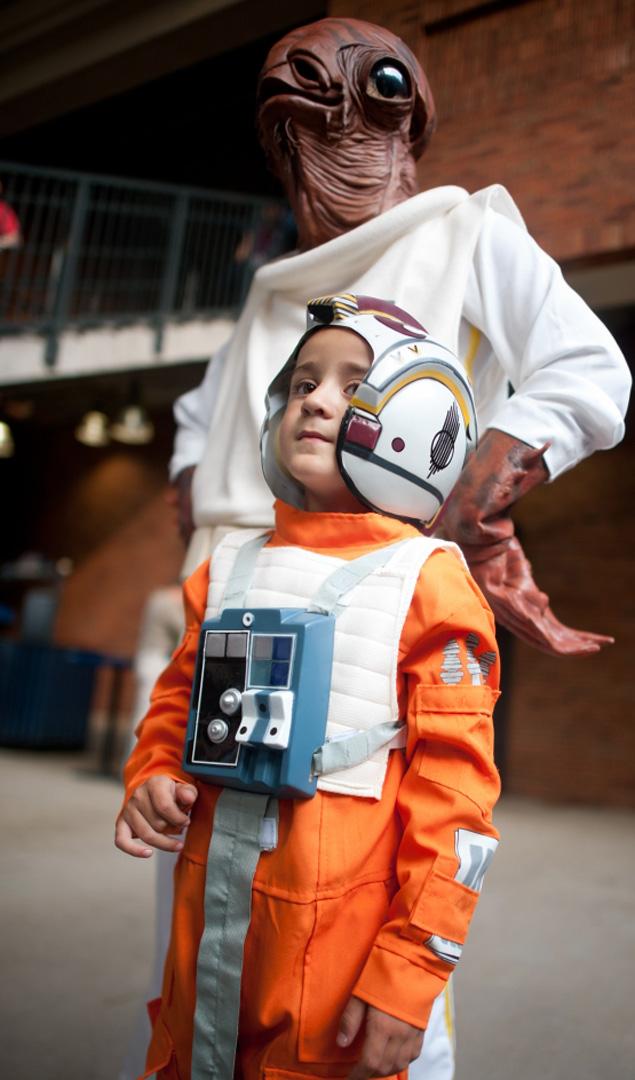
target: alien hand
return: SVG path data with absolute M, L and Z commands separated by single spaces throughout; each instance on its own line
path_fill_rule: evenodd
M 440 534 L 460 544 L 475 579 L 489 601 L 498 623 L 529 644 L 551 655 L 585 655 L 599 651 L 602 646 L 613 642 L 613 638 L 567 627 L 559 621 L 550 609 L 548 596 L 534 583 L 531 567 L 514 532 L 514 524 L 508 511 L 520 497 L 546 479 L 547 471 L 542 456 L 548 445 L 535 449 L 500 431 L 490 428 L 466 465 L 444 511 Z
M 538 588 L 533 578 L 531 567 L 517 538 L 512 537 L 503 551 L 486 557 L 486 548 L 478 548 L 478 558 L 472 563 L 469 549 L 462 548 L 473 575 L 489 602 L 497 622 L 522 640 L 540 650 L 552 655 L 587 655 L 599 651 L 602 646 L 613 643 L 613 638 L 568 627 L 559 621 L 550 608 L 548 596 Z
M 166 500 L 175 512 L 176 523 L 179 534 L 185 546 L 188 544 L 194 530 L 191 489 L 195 467 L 189 466 L 181 471 L 166 492 Z

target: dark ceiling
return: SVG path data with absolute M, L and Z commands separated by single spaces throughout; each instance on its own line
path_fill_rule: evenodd
M 213 56 L 188 67 L 0 140 L 0 159 L 8 161 L 257 194 L 281 194 L 276 181 L 268 174 L 255 131 L 255 95 L 258 75 L 268 51 L 283 34 L 279 31 L 231 51 Z

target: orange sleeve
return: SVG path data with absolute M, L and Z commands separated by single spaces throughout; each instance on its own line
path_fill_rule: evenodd
M 193 783 L 193 778 L 182 770 L 182 760 L 192 684 L 194 676 L 201 624 L 204 615 L 209 579 L 209 559 L 184 583 L 185 630 L 183 638 L 167 666 L 157 681 L 151 696 L 149 710 L 137 728 L 137 742 L 124 767 L 125 798 L 126 802 L 134 790 L 152 776 L 167 775 L 180 782 Z
M 492 810 L 501 789 L 493 758 L 492 711 L 498 695 L 499 662 L 492 615 L 475 583 L 452 552 L 436 552 L 423 567 L 400 643 L 399 699 L 408 724 L 407 768 L 399 790 L 397 808 L 404 829 L 397 857 L 398 890 L 354 991 L 363 1000 L 418 1027 L 425 1027 L 433 1004 L 459 959 L 485 874 L 499 837 L 492 823 Z

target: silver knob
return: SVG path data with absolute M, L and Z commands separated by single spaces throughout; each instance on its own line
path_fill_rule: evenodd
M 226 721 L 221 718 L 216 718 L 209 723 L 207 729 L 207 733 L 209 740 L 213 743 L 221 743 L 226 739 L 229 732 L 229 727 Z
M 242 696 L 239 690 L 233 688 L 229 688 L 222 693 L 219 700 L 220 707 L 224 714 L 228 716 L 234 715 L 239 709 L 241 705 Z

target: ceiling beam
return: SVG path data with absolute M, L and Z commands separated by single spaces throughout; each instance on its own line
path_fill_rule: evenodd
M 279 0 L 272 6 L 256 0 L 183 0 L 149 4 L 127 0 L 86 0 L 56 5 L 30 0 L 39 14 L 30 25 L 18 18 L 17 7 L 24 13 L 30 5 L 8 4 L 0 13 L 0 40 L 4 40 L 0 54 L 0 137 L 9 135 L 191 65 L 206 58 L 239 47 L 258 38 L 321 16 L 326 6 L 324 0 Z

